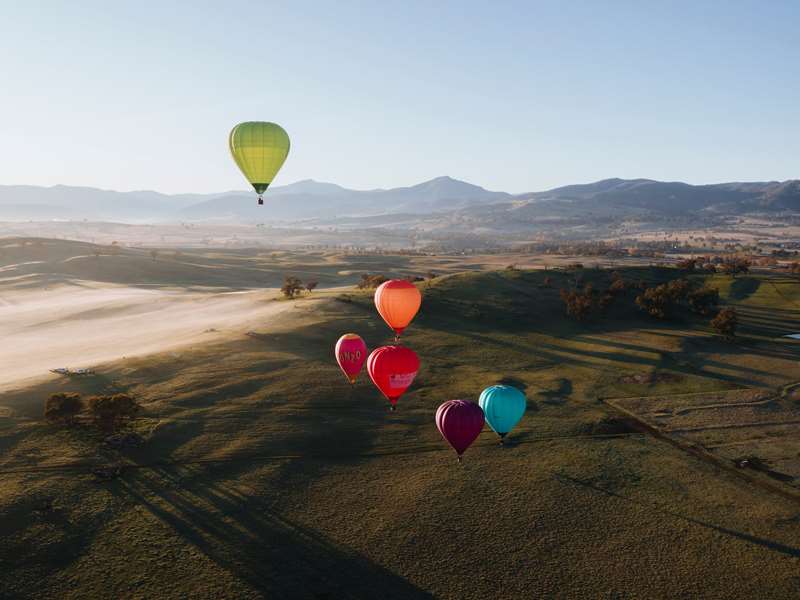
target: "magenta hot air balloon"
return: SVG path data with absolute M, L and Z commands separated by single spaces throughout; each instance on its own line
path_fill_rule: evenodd
M 367 348 L 365 342 L 359 335 L 352 333 L 347 333 L 340 337 L 335 346 L 335 357 L 341 369 L 352 385 L 355 383 L 356 378 L 360 372 L 363 365 L 367 358 Z
M 478 436 L 483 428 L 485 419 L 483 410 L 477 404 L 464 400 L 449 400 L 441 405 L 437 410 L 435 419 L 437 427 L 443 437 L 453 448 L 457 454 L 459 463 L 462 459 L 462 455 Z

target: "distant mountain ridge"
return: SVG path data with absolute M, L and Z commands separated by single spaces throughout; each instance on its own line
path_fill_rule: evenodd
M 473 184 L 443 176 L 412 186 L 389 189 L 353 190 L 331 183 L 319 182 L 309 179 L 269 189 L 265 207 L 258 207 L 252 192 L 235 191 L 212 194 L 185 194 L 169 195 L 151 191 L 119 192 L 86 187 L 0 186 L 0 220 L 84 219 L 129 222 L 198 221 L 294 221 L 373 217 L 381 215 L 417 215 L 479 213 L 489 210 L 496 214 L 507 212 L 510 219 L 516 214 L 600 214 L 612 215 L 637 214 L 684 215 L 699 211 L 721 214 L 738 214 L 763 211 L 800 211 L 800 180 L 760 182 L 736 182 L 702 185 L 641 179 L 606 179 L 592 183 L 568 185 L 550 190 L 517 195 L 489 190 Z

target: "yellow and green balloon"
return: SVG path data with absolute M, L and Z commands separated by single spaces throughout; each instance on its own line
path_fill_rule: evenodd
M 239 168 L 258 194 L 258 203 L 263 204 L 262 196 L 286 160 L 290 147 L 289 136 L 281 126 L 270 122 L 244 122 L 235 126 L 231 131 L 229 137 L 229 146 L 233 158 Z

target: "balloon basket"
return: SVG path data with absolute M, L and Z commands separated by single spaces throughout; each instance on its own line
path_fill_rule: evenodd
M 457 457 L 457 462 L 460 464 L 462 464 L 462 457 L 463 456 L 459 455 Z

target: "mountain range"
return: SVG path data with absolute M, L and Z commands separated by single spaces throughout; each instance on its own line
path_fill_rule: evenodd
M 269 189 L 265 197 L 265 206 L 257 206 L 253 192 L 235 191 L 212 194 L 185 194 L 169 195 L 151 191 L 119 192 L 86 187 L 0 186 L 0 221 L 41 220 L 80 220 L 130 222 L 218 221 L 223 222 L 321 222 L 354 219 L 372 221 L 382 216 L 395 221 L 400 215 L 423 221 L 434 217 L 473 218 L 491 214 L 493 219 L 526 220 L 532 217 L 653 216 L 690 216 L 699 212 L 711 215 L 734 215 L 758 212 L 800 212 L 800 179 L 781 182 L 739 182 L 702 185 L 641 179 L 608 179 L 592 183 L 563 186 L 551 190 L 516 195 L 493 191 L 448 177 L 440 177 L 409 187 L 362 191 L 348 189 L 334 184 L 306 180 Z

